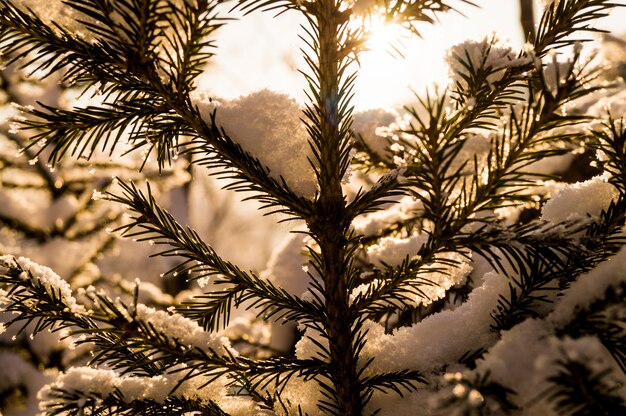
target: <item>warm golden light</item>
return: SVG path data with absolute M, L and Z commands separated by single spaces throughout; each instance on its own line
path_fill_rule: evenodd
M 357 81 L 355 102 L 357 109 L 378 108 L 394 108 L 413 100 L 414 97 L 410 87 L 420 83 L 423 79 L 428 83 L 440 80 L 442 75 L 446 72 L 443 66 L 443 57 L 444 45 L 441 38 L 436 37 L 425 42 L 407 29 L 392 21 L 386 20 L 382 14 L 371 14 L 360 22 L 367 37 L 365 48 L 359 55 L 359 73 Z
M 373 54 L 391 53 L 395 55 L 399 52 L 401 52 L 402 40 L 407 38 L 406 30 L 396 23 L 386 20 L 382 14 L 373 14 L 364 19 L 363 26 L 367 40 L 366 45 L 366 53 Z

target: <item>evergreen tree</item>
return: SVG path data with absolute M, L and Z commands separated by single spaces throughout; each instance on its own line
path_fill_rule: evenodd
M 398 117 L 379 110 L 354 115 L 351 102 L 359 55 L 367 46 L 367 15 L 377 13 L 419 36 L 421 25 L 467 1 L 240 0 L 234 7 L 245 12 L 295 12 L 306 18 L 301 33 L 309 100 L 303 109 L 290 97 L 264 90 L 228 102 L 197 91 L 194 82 L 212 56 L 214 32 L 228 22 L 229 11 L 210 0 L 68 0 L 40 6 L 37 2 L 0 0 L 0 43 L 10 62 L 44 79 L 60 73 L 63 83 L 97 96 L 98 102 L 66 108 L 47 103 L 23 108 L 22 134 L 30 134 L 24 150 L 57 166 L 62 160 L 87 158 L 126 147 L 143 150 L 146 164 L 151 156 L 164 169 L 181 155 L 229 181 L 226 187 L 261 203 L 265 212 L 299 227 L 261 273 L 246 271 L 221 256 L 192 229 L 179 223 L 158 201 L 152 185 L 121 178 L 103 197 L 132 213 L 115 231 L 161 249 L 158 255 L 176 260 L 170 278 L 195 280 L 206 292 L 166 309 L 146 305 L 139 300 L 140 282 L 129 299 L 90 286 L 75 292 L 60 275 L 24 257 L 6 255 L 0 259 L 0 301 L 11 319 L 6 325 L 38 333 L 57 330 L 69 343 L 91 350 L 92 356 L 85 364 L 70 366 L 39 393 L 42 414 L 377 415 L 404 414 L 623 414 L 626 406 L 626 293 L 624 223 L 626 211 L 626 141 L 624 80 L 581 48 L 595 21 L 623 3 L 607 0 L 547 0 L 533 41 L 518 52 L 491 37 L 454 46 L 448 53 L 451 81 L 447 88 L 433 89 Z M 293 353 L 247 349 L 228 340 L 241 333 L 235 312 L 251 310 L 261 322 L 298 324 L 299 338 Z M 587 165 L 592 154 L 595 167 L 559 175 L 572 160 Z

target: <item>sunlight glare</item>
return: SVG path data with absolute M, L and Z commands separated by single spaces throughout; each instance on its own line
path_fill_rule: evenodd
M 393 22 L 387 21 L 382 14 L 373 14 L 364 21 L 364 28 L 367 37 L 366 46 L 366 52 L 379 54 L 384 52 L 388 53 L 397 49 L 399 44 L 402 45 L 402 39 L 407 37 L 406 31 L 399 25 Z
M 363 51 L 359 54 L 358 61 L 360 67 L 356 85 L 355 104 L 358 110 L 373 108 L 393 108 L 414 98 L 413 92 L 407 86 L 414 84 L 422 85 L 425 80 L 427 84 L 444 81 L 447 71 L 443 65 L 444 43 L 438 42 L 436 37 L 425 42 L 398 24 L 386 20 L 382 14 L 371 14 L 362 23 L 368 37 Z

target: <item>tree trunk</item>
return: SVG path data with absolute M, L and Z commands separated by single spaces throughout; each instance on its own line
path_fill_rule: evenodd
M 524 39 L 530 42 L 534 41 L 536 35 L 534 21 L 534 9 L 533 0 L 520 0 L 520 16 Z
M 314 224 L 309 224 L 319 243 L 324 283 L 327 321 L 326 331 L 328 336 L 330 360 L 329 373 L 336 395 L 338 415 L 347 416 L 361 416 L 362 408 L 353 335 L 355 318 L 350 311 L 349 302 L 349 289 L 347 285 L 348 272 L 346 268 L 347 236 L 349 224 L 346 213 L 345 200 L 341 186 L 340 160 L 342 136 L 341 131 L 342 116 L 339 108 L 341 83 L 340 66 L 340 29 L 345 23 L 346 16 L 341 13 L 335 0 L 326 0 L 318 3 L 317 21 L 319 29 L 319 62 L 320 100 L 318 104 L 322 112 L 320 122 L 322 141 L 320 146 L 321 165 L 319 207 L 320 214 Z

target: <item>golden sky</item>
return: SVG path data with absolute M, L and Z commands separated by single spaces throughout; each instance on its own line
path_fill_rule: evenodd
M 396 30 L 385 28 L 380 35 L 374 38 L 371 52 L 365 52 L 360 57 L 360 66 L 354 103 L 358 109 L 396 107 L 412 100 L 414 90 L 418 92 L 434 82 L 441 82 L 446 78 L 447 69 L 442 60 L 447 48 L 468 38 L 478 39 L 495 32 L 499 38 L 520 47 L 522 43 L 522 34 L 519 22 L 518 0 L 476 0 L 481 8 L 465 6 L 460 9 L 465 16 L 455 13 L 441 15 L 441 24 L 424 26 L 422 39 L 400 36 L 394 43 L 402 51 L 404 58 L 389 54 L 387 40 L 398 36 Z M 221 97 L 232 98 L 263 88 L 285 92 L 304 102 L 304 79 L 296 70 L 304 67 L 299 50 L 303 43 L 297 36 L 301 33 L 297 14 L 288 13 L 275 17 L 270 13 L 256 13 L 227 24 L 220 32 L 216 59 L 202 79 L 200 88 Z M 610 17 L 597 25 L 618 33 L 626 33 L 626 8 L 612 12 Z

